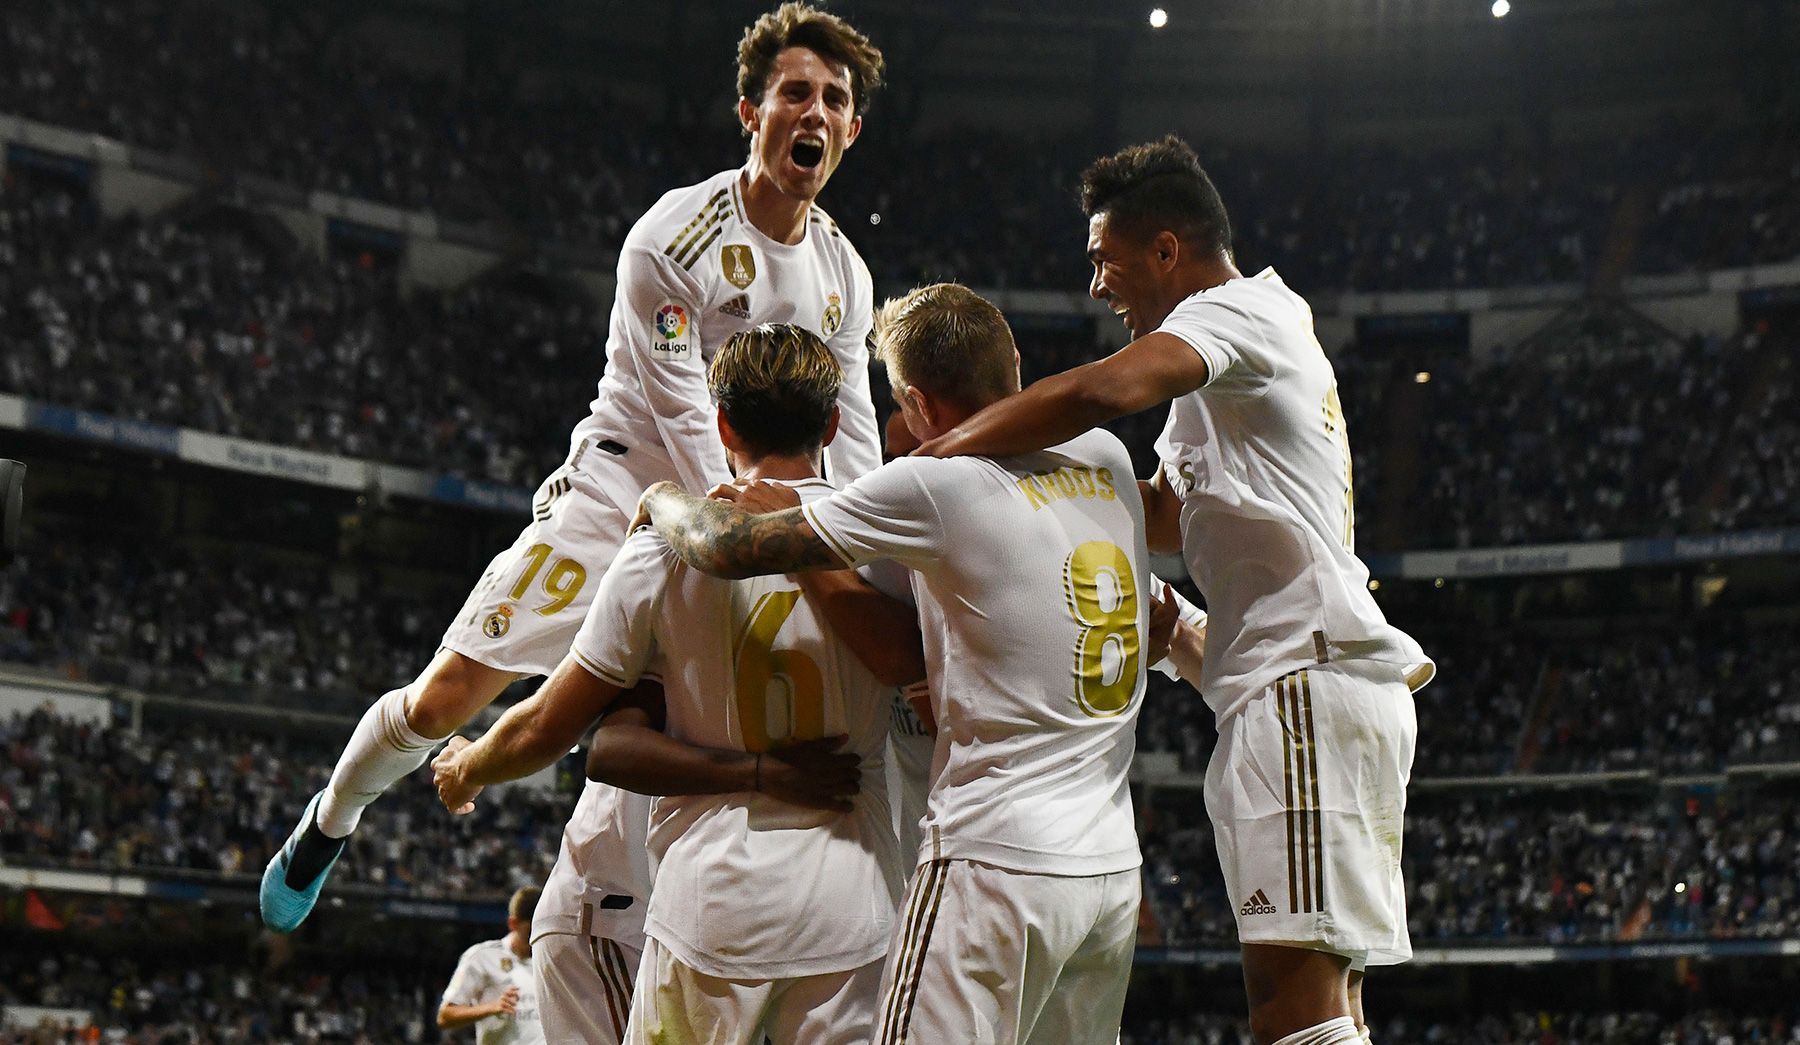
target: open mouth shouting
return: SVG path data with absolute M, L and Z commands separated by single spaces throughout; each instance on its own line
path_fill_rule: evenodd
M 816 169 L 822 162 L 825 155 L 825 143 L 821 137 L 811 134 L 805 134 L 796 139 L 790 150 L 790 157 L 796 166 L 806 170 Z

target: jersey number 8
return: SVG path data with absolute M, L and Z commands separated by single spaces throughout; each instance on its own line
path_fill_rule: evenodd
M 1077 546 L 1065 562 L 1063 574 L 1067 606 L 1079 629 L 1074 649 L 1074 676 L 1077 701 L 1084 712 L 1093 717 L 1111 717 L 1127 709 L 1136 691 L 1139 673 L 1140 641 L 1136 579 L 1127 553 L 1113 543 L 1092 540 Z

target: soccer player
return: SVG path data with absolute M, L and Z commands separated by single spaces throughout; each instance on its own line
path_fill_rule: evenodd
M 1170 401 L 1169 419 L 1157 446 L 1162 465 L 1150 485 L 1153 545 L 1180 549 L 1210 611 L 1200 686 L 1217 717 L 1219 739 L 1207 771 L 1206 795 L 1226 884 L 1235 902 L 1253 1035 L 1261 1045 L 1329 1045 L 1364 1036 L 1360 988 L 1364 968 L 1410 959 L 1400 862 L 1403 811 L 1417 733 L 1412 694 L 1435 670 L 1417 642 L 1388 623 L 1367 590 L 1368 571 L 1353 553 L 1354 504 L 1349 443 L 1332 368 L 1315 338 L 1310 308 L 1271 268 L 1247 278 L 1234 265 L 1228 212 L 1190 147 L 1170 136 L 1096 161 L 1082 178 L 1093 294 L 1120 315 L 1135 339 L 1114 355 L 1044 380 L 955 425 L 920 451 L 935 456 L 1018 454 L 1057 444 L 1106 421 Z
M 437 1017 L 439 1029 L 450 1030 L 475 1024 L 478 1045 L 542 1045 L 547 1039 L 538 1019 L 537 993 L 532 968 L 534 955 L 528 937 L 540 891 L 535 887 L 524 887 L 513 894 L 508 905 L 507 936 L 475 944 L 463 952 L 444 994 Z
M 539 695 L 513 709 L 477 744 L 454 744 L 433 766 L 446 807 L 459 808 L 477 786 L 527 772 L 562 749 L 621 693 L 654 675 L 662 679 L 667 738 L 635 732 L 622 742 L 603 724 L 589 762 L 609 783 L 657 794 L 647 837 L 656 875 L 645 926 L 647 937 L 626 1040 L 761 1044 L 862 1043 L 872 1036 L 881 974 L 901 882 L 901 863 L 880 774 L 894 686 L 924 673 L 913 609 L 868 589 L 803 590 L 784 577 L 724 582 L 684 567 L 654 530 L 631 536 L 604 580 L 568 660 Z M 840 367 L 820 338 L 794 325 L 771 325 L 737 335 L 718 352 L 709 373 L 721 434 L 739 476 L 782 484 L 806 501 L 825 497 L 833 489 L 817 476 L 817 456 L 836 425 Z M 822 753 L 844 746 L 825 769 L 839 783 L 822 810 L 762 795 L 764 778 L 807 743 Z M 692 785 L 720 758 L 741 774 L 737 793 L 710 794 Z M 853 618 L 865 626 L 839 629 L 837 621 Z
M 442 638 L 438 653 L 415 681 L 376 700 L 352 734 L 326 789 L 311 799 L 298 825 L 264 871 L 260 897 L 263 922 L 274 931 L 292 931 L 308 916 L 366 805 L 424 762 L 430 750 L 521 677 L 549 673 L 560 662 L 584 616 L 599 578 L 616 554 L 638 497 L 650 484 L 670 479 L 698 492 L 731 479 L 712 419 L 705 381 L 705 363 L 732 333 L 769 322 L 792 322 L 823 337 L 842 367 L 840 432 L 826 453 L 829 476 L 843 483 L 878 466 L 880 439 L 868 391 L 866 338 L 872 321 L 873 291 L 866 265 L 815 199 L 861 131 L 861 113 L 883 75 L 881 52 L 844 20 L 800 2 L 788 2 L 751 25 L 739 45 L 737 114 L 750 143 L 746 165 L 667 194 L 636 223 L 621 249 L 604 372 L 588 418 L 574 428 L 568 460 L 536 492 L 533 519 L 512 546 L 494 558 Z
M 758 483 L 739 495 L 747 503 L 786 508 L 754 515 L 731 503 L 693 498 L 668 482 L 650 488 L 640 505 L 685 564 L 716 576 L 745 577 L 895 560 L 914 571 L 937 736 L 933 776 L 918 861 L 886 967 L 876 1041 L 1113 1044 L 1117 1039 L 1136 935 L 1140 860 L 1127 779 L 1144 682 L 1149 581 L 1142 506 L 1125 447 L 1112 434 L 1093 430 L 1046 451 L 1002 459 L 899 459 L 827 496 L 809 498 Z M 1018 353 L 1000 311 L 964 287 L 941 284 L 918 289 L 883 308 L 876 339 L 908 425 L 921 438 L 935 435 L 1018 390 Z

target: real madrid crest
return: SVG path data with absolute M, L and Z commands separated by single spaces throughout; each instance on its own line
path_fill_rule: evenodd
M 829 337 L 836 333 L 841 325 L 843 317 L 840 295 L 831 292 L 828 296 L 827 305 L 823 314 L 821 325 L 823 336 Z
M 503 973 L 511 972 L 515 961 L 510 957 L 503 957 L 500 961 L 500 968 Z
M 721 270 L 727 281 L 740 290 L 747 289 L 756 278 L 756 271 L 753 252 L 747 244 L 726 244 L 721 249 Z
M 507 633 L 510 627 L 510 618 L 512 614 L 512 607 L 508 605 L 501 605 L 496 612 L 492 613 L 485 619 L 482 629 L 484 635 L 491 639 L 499 639 Z

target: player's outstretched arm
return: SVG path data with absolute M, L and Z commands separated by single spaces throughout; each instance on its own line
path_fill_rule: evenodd
M 838 750 L 848 738 L 841 735 L 791 745 L 763 754 L 699 747 L 670 737 L 630 714 L 606 718 L 590 746 L 587 772 L 590 779 L 647 796 L 762 792 L 794 805 L 836 812 L 850 812 L 860 787 L 860 760 L 855 754 Z
M 731 579 L 818 569 L 840 569 L 849 565 L 812 529 L 799 508 L 756 516 L 728 503 L 690 495 L 671 482 L 660 482 L 646 491 L 640 503 L 638 516 L 654 526 L 680 558 L 692 568 L 713 576 Z
M 583 734 L 620 694 L 623 688 L 596 676 L 572 657 L 567 657 L 536 694 L 509 709 L 478 742 L 455 736 L 432 763 L 434 781 L 443 805 L 454 814 L 472 812 L 474 799 L 485 786 L 527 776 L 550 765 L 578 744 Z
M 1206 363 L 1191 346 L 1171 333 L 1154 332 L 1137 339 L 1110 356 L 1037 382 L 1021 392 L 993 403 L 944 434 L 926 442 L 914 453 L 938 457 L 973 455 L 1001 457 L 1031 452 L 1062 443 L 1106 422 L 1156 406 L 1206 385 L 1208 374 Z

